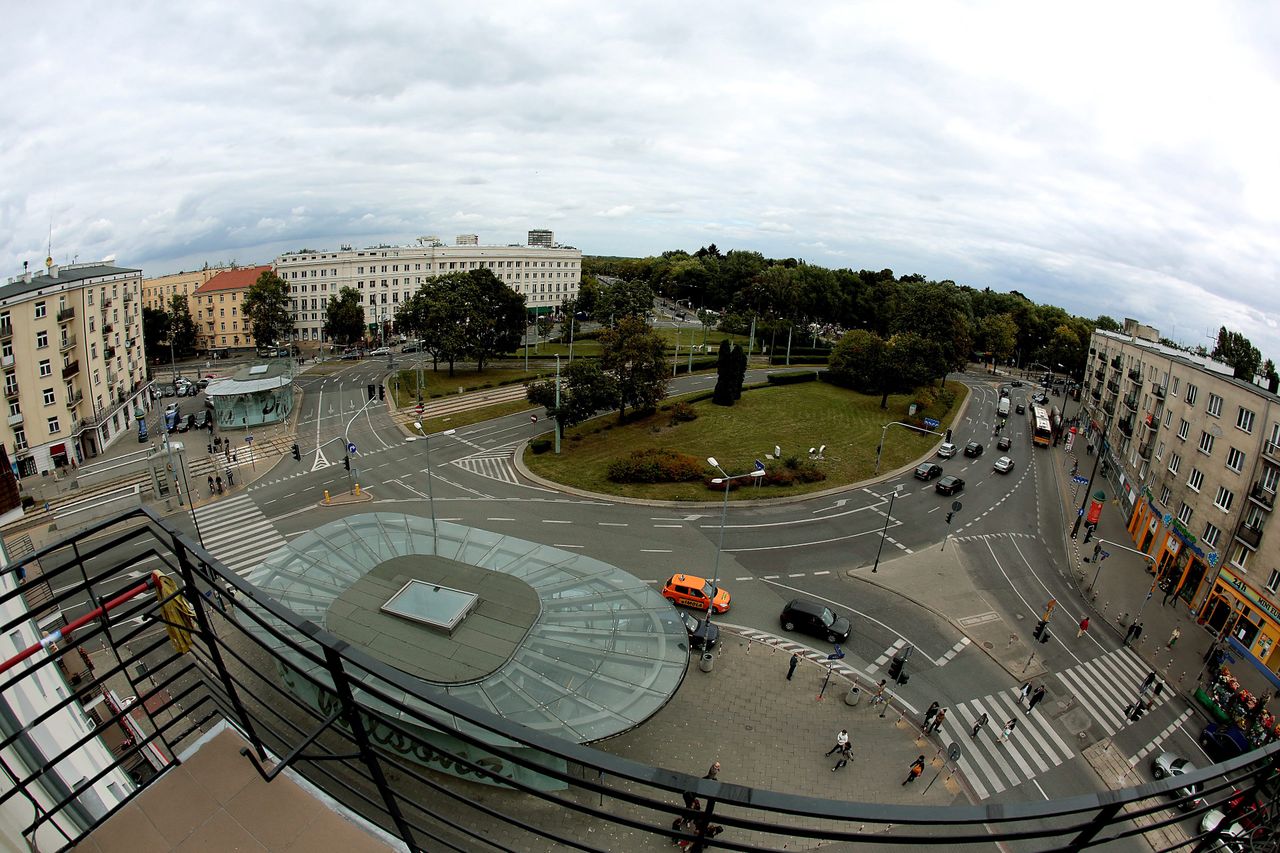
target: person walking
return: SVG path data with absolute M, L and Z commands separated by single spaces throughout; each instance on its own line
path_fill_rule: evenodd
M 1037 704 L 1042 700 L 1045 694 L 1045 688 L 1043 684 L 1037 687 L 1030 697 L 1027 709 L 1025 713 L 1029 715 Z
M 847 764 L 852 757 L 852 747 L 851 743 L 847 742 L 840 749 L 838 762 L 831 769 L 833 773 Z
M 1163 681 L 1157 681 L 1153 686 L 1151 696 L 1148 700 L 1146 709 L 1151 710 L 1155 705 L 1164 688 L 1164 684 Z
M 836 737 L 835 745 L 824 754 L 829 756 L 836 752 L 841 751 L 845 745 L 849 744 L 849 735 L 846 729 L 842 728 Z
M 234 487 L 234 473 L 232 469 L 228 469 L 227 476 L 228 487 Z
M 208 478 L 208 483 L 209 493 L 211 497 L 214 493 L 215 485 L 214 478 L 211 474 Z
M 219 474 L 215 479 L 218 493 L 221 496 L 224 492 L 224 487 L 222 478 Z
M 1156 680 L 1156 673 L 1153 671 L 1149 672 L 1149 673 L 1141 684 L 1140 689 L 1140 694 L 1143 695 L 1150 691 Z
M 710 780 L 717 780 L 718 774 L 721 769 L 721 764 L 717 761 L 713 762 L 708 771 L 702 778 Z
M 947 708 L 941 708 L 934 718 L 932 726 L 930 730 L 931 733 L 936 733 L 941 729 L 942 725 L 945 720 L 947 712 Z
M 904 786 L 915 781 L 923 772 L 925 761 L 924 756 L 920 755 L 910 766 L 907 778 L 903 781 L 902 785 Z
M 1015 729 L 1017 724 L 1016 719 L 1011 718 L 1006 723 L 999 738 L 1002 741 L 1007 741 Z
M 1029 697 L 1032 690 L 1032 686 L 1030 680 L 1022 685 L 1019 691 L 1019 699 L 1020 703 L 1025 705 Z
M 1127 648 L 1140 637 L 1143 627 L 1141 622 L 1136 622 L 1131 625 L 1126 633 L 1124 644 Z
M 793 653 L 790 659 L 786 676 L 786 680 L 792 680 L 795 671 L 798 665 L 800 658 L 799 653 Z
M 988 716 L 984 711 L 978 718 L 973 725 L 971 733 L 971 738 L 976 738 L 979 732 L 988 722 Z
M 1172 649 L 1181 635 L 1180 629 L 1176 626 L 1172 631 L 1166 646 L 1167 649 Z
M 1165 594 L 1162 602 L 1162 606 L 1167 606 L 1170 599 L 1175 597 L 1179 589 L 1171 582 L 1165 586 Z
M 1088 630 L 1090 621 L 1088 615 L 1080 621 L 1077 637 L 1082 637 Z
M 940 706 L 938 702 L 934 700 L 926 711 L 924 717 L 923 729 L 927 730 L 934 716 L 938 713 Z

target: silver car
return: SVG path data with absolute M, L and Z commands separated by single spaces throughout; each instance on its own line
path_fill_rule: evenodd
M 1187 759 L 1170 752 L 1164 752 L 1154 759 L 1151 766 L 1153 776 L 1158 780 L 1178 777 L 1195 772 L 1198 768 Z M 1177 804 L 1180 810 L 1188 811 L 1201 805 L 1202 784 L 1197 783 L 1180 787 L 1170 793 L 1179 800 Z

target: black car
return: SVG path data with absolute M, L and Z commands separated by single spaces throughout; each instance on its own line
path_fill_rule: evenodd
M 403 353 L 415 353 L 420 351 L 420 345 L 415 343 L 409 343 L 402 346 L 401 351 Z
M 1025 405 L 1022 403 L 1018 403 L 1015 408 L 1016 413 L 1022 415 L 1020 414 L 1025 414 Z
M 785 631 L 798 631 L 823 638 L 832 643 L 843 643 L 847 641 L 851 630 L 851 625 L 848 619 L 842 616 L 838 616 L 827 606 L 804 599 L 793 599 L 784 608 L 780 616 L 780 624 Z
M 1001 436 L 996 443 L 999 450 L 1004 451 L 1011 449 L 1011 439 L 1007 436 Z
M 1023 385 L 1022 380 L 1015 380 L 1010 383 L 1012 387 L 1022 387 Z
M 210 410 L 204 409 L 199 412 L 191 416 L 194 420 L 190 427 L 192 429 L 203 430 L 208 428 L 210 417 Z
M 965 484 L 963 479 L 953 475 L 948 475 L 941 478 L 935 486 L 935 491 L 940 494 L 947 495 L 953 495 L 963 490 Z
M 698 619 L 686 611 L 679 610 L 680 617 L 687 631 L 691 649 L 705 650 L 714 647 L 718 641 L 720 631 L 719 626 Z
M 1216 723 L 1210 723 L 1201 731 L 1200 742 L 1206 753 L 1216 762 L 1221 762 L 1237 757 L 1252 748 L 1243 734 L 1236 726 Z
M 914 472 L 915 478 L 925 481 L 928 481 L 942 475 L 943 471 L 942 467 L 933 463 L 924 463 L 917 467 Z
M 984 446 L 976 441 L 972 441 L 967 443 L 963 451 L 964 455 L 967 457 L 978 457 L 982 455 L 984 451 Z

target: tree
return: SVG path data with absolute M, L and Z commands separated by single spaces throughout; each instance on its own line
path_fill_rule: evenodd
M 1212 352 L 1211 357 L 1232 367 L 1235 378 L 1251 382 L 1258 373 L 1262 360 L 1260 351 L 1241 333 L 1228 331 L 1225 326 L 1220 328 L 1216 344 Z
M 975 342 L 978 349 L 984 352 L 990 352 L 996 361 L 1003 362 L 1013 355 L 1017 340 L 1018 328 L 1011 315 L 1007 313 L 985 316 L 977 321 Z
M 344 286 L 336 296 L 331 296 L 326 307 L 326 315 L 324 329 L 329 339 L 347 345 L 363 338 L 365 322 L 362 296 L 356 289 Z
M 713 404 L 724 406 L 732 406 L 736 398 L 733 393 L 734 377 L 734 369 L 732 359 L 732 352 L 728 338 L 721 340 L 718 352 L 717 367 L 717 378 L 712 397 Z
M 1098 316 L 1094 323 L 1094 328 L 1111 332 L 1121 332 L 1121 325 L 1113 318 L 1106 314 Z
M 170 324 L 170 316 L 168 312 L 161 309 L 154 309 L 144 305 L 142 312 L 143 345 L 146 352 L 151 355 L 154 360 L 161 360 L 161 349 L 167 350 L 169 338 Z
M 665 363 L 663 342 L 642 317 L 630 315 L 622 318 L 614 327 L 604 330 L 600 336 L 602 351 L 600 362 L 603 369 L 613 376 L 615 384 L 615 402 L 619 412 L 619 421 L 624 420 L 627 407 L 643 410 L 653 410 L 666 395 L 668 370 Z
M 652 311 L 655 297 L 653 289 L 646 282 L 635 280 L 621 280 L 613 284 L 602 288 L 596 297 L 594 316 L 600 323 L 615 327 L 625 318 L 634 316 L 645 317 Z
M 433 369 L 438 369 L 439 361 L 446 361 L 448 365 L 448 374 L 451 378 L 455 372 L 455 363 L 467 353 L 470 345 L 467 329 L 468 310 L 464 294 L 469 285 L 468 272 L 455 272 L 428 279 L 413 298 L 418 299 L 418 309 L 420 313 L 415 315 L 416 322 L 420 324 L 424 345 L 433 358 Z
M 196 325 L 190 314 L 187 296 L 180 294 L 174 294 L 171 300 L 169 315 L 168 337 L 173 346 L 173 354 L 179 358 L 186 358 L 191 356 L 195 353 L 197 332 Z
M 854 330 L 845 334 L 837 343 L 833 349 L 829 364 L 832 377 L 836 383 L 869 394 L 878 394 L 887 389 L 887 357 L 885 341 L 874 333 L 864 330 Z
M 242 307 L 242 312 L 249 326 L 251 333 L 259 345 L 278 344 L 291 338 L 293 323 L 291 312 L 291 301 L 287 284 L 273 270 L 266 270 L 247 290 Z
M 740 344 L 735 344 L 731 353 L 732 379 L 732 394 L 734 402 L 741 397 L 747 366 L 747 357 Z
M 604 372 L 595 359 L 578 359 L 567 365 L 561 376 L 560 403 L 556 406 L 556 393 L 554 379 L 531 383 L 527 388 L 526 398 L 531 402 L 545 407 L 549 416 L 555 420 L 561 436 L 567 428 L 587 420 L 597 412 L 611 407 L 617 398 L 617 391 L 613 378 Z
M 490 269 L 478 269 L 465 273 L 466 281 L 461 293 L 465 315 L 465 333 L 469 343 L 466 351 L 477 361 L 477 370 L 483 370 L 486 362 L 495 355 L 513 350 L 518 346 L 525 329 L 526 310 L 524 297 L 497 278 Z

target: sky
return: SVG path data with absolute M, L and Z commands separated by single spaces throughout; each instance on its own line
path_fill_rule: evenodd
M 883 269 L 1028 296 L 1084 316 L 1134 317 L 1182 344 L 1211 346 L 1219 325 L 1241 332 L 1280 362 L 1280 5 L 1273 2 L 986 3 L 400 3 L 50 2 L 7 6 L 8 60 L 0 70 L 0 269 L 6 277 L 42 265 L 50 243 L 56 262 L 105 258 L 158 275 L 220 262 L 263 263 L 284 250 L 409 243 L 421 235 L 478 234 L 487 245 L 523 242 L 530 228 L 548 228 L 586 254 L 641 256 L 714 244 L 836 268 Z

